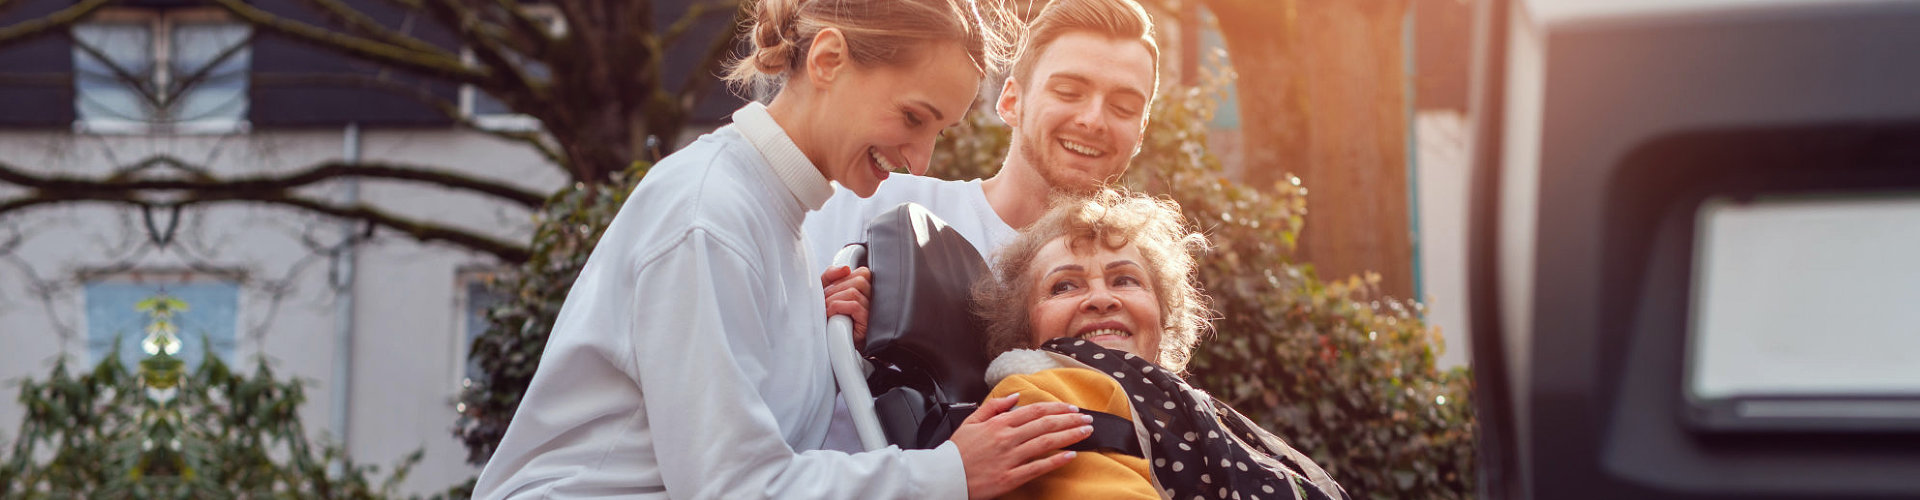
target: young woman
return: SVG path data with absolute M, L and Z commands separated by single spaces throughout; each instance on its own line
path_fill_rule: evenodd
M 1187 227 L 1176 205 L 1141 195 L 1102 191 L 1088 198 L 1061 202 L 1004 248 L 995 265 L 995 279 L 976 289 L 976 303 L 989 322 L 990 350 L 1002 353 L 988 370 L 994 398 L 1016 393 L 1023 404 L 1065 402 L 1132 420 L 1145 457 L 1105 451 L 1082 454 L 1068 465 L 1016 489 L 1004 498 L 1082 498 L 1125 499 L 1189 498 L 1346 499 L 1345 493 L 1312 461 L 1217 400 L 1187 385 L 1180 377 L 1209 312 L 1194 280 L 1195 262 L 1190 252 L 1205 247 L 1205 239 Z
M 750 104 L 733 114 L 734 123 L 705 136 L 654 166 L 610 225 L 568 296 L 521 409 L 476 485 L 475 497 L 813 498 L 984 498 L 996 496 L 1073 458 L 1053 451 L 1090 433 L 1089 419 L 1063 404 L 1031 405 L 1010 411 L 1013 397 L 989 401 L 947 444 L 933 450 L 887 450 L 855 454 L 816 450 L 824 439 L 836 392 L 827 363 L 822 287 L 808 268 L 799 224 L 831 194 L 830 180 L 866 196 L 895 169 L 924 172 L 937 131 L 958 122 L 975 96 L 979 81 L 1003 60 L 1001 39 L 970 0 L 760 0 L 750 34 L 755 49 L 729 75 L 737 83 L 773 82 L 781 87 L 770 105 Z

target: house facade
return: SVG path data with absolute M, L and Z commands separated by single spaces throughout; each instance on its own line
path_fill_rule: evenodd
M 138 358 L 147 317 L 133 305 L 161 293 L 186 301 L 188 310 L 176 316 L 184 358 L 193 366 L 210 354 L 247 373 L 264 359 L 279 377 L 303 379 L 308 400 L 299 409 L 311 437 L 343 444 L 355 462 L 389 467 L 417 449 L 426 452 L 401 488 L 404 493 L 435 493 L 478 474 L 452 433 L 458 391 L 471 375 L 466 347 L 485 327 L 482 311 L 496 300 L 485 283 L 508 263 L 488 252 L 334 215 L 370 213 L 472 238 L 524 245 L 533 230 L 532 208 L 517 200 L 424 182 L 343 177 L 266 192 L 239 192 L 228 199 L 200 199 L 190 190 L 153 189 L 127 196 L 33 188 L 31 182 L 0 182 L 0 342 L 0 382 L 45 378 L 57 360 L 79 370 L 117 352 L 128 362 Z M 471 88 L 421 79 L 257 30 L 217 6 L 193 0 L 122 0 L 66 29 L 0 47 L 0 170 L 39 179 L 107 179 L 154 183 L 292 177 L 336 167 L 416 169 L 545 196 L 571 182 L 566 173 L 533 149 L 498 132 L 538 132 L 538 122 Z M 452 51 L 462 50 L 449 32 L 383 1 L 344 2 L 388 27 Z M 23 0 L 0 10 L 0 28 L 43 17 L 75 4 L 65 0 Z M 740 101 L 721 89 L 697 108 L 689 134 L 710 129 Z M 298 0 L 257 0 L 249 4 L 284 18 L 324 25 L 330 19 Z M 25 411 L 13 399 L 18 384 L 8 384 L 0 408 L 0 444 L 12 444 Z M 560 31 L 558 11 L 536 8 L 528 11 Z

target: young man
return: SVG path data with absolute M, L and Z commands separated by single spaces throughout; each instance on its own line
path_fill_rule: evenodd
M 830 314 L 853 314 L 857 337 L 864 337 L 866 270 L 828 269 L 834 254 L 847 243 L 863 241 L 866 222 L 903 202 L 919 203 L 952 226 L 986 258 L 1044 213 L 1054 193 L 1089 193 L 1119 179 L 1139 149 L 1158 82 L 1158 48 L 1151 19 L 1135 0 L 1054 0 L 1032 20 L 995 109 L 1012 130 L 1009 154 L 996 174 L 986 180 L 950 181 L 905 174 L 881 184 L 874 196 L 862 198 L 840 187 L 819 211 L 809 215 L 803 225 L 814 268 L 822 270 Z M 826 447 L 848 451 L 860 449 L 842 403 L 838 403 Z

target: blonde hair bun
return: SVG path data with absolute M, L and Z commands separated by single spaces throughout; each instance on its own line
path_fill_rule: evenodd
M 760 20 L 751 27 L 750 38 L 755 48 L 749 58 L 754 69 L 763 74 L 776 75 L 784 73 L 794 64 L 795 54 L 799 41 L 794 39 L 795 24 L 798 16 L 798 5 L 801 0 L 762 0 L 756 3 L 754 18 Z

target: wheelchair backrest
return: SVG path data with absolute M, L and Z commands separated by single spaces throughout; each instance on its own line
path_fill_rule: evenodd
M 905 203 L 874 218 L 867 228 L 867 265 L 874 273 L 865 352 L 876 368 L 869 384 L 877 398 L 885 399 L 889 390 L 906 387 L 923 396 L 925 404 L 952 405 L 975 403 L 985 398 L 990 390 L 983 377 L 990 358 L 985 345 L 985 322 L 972 311 L 970 295 L 974 283 L 987 275 L 987 265 L 971 243 L 950 226 L 917 204 Z

